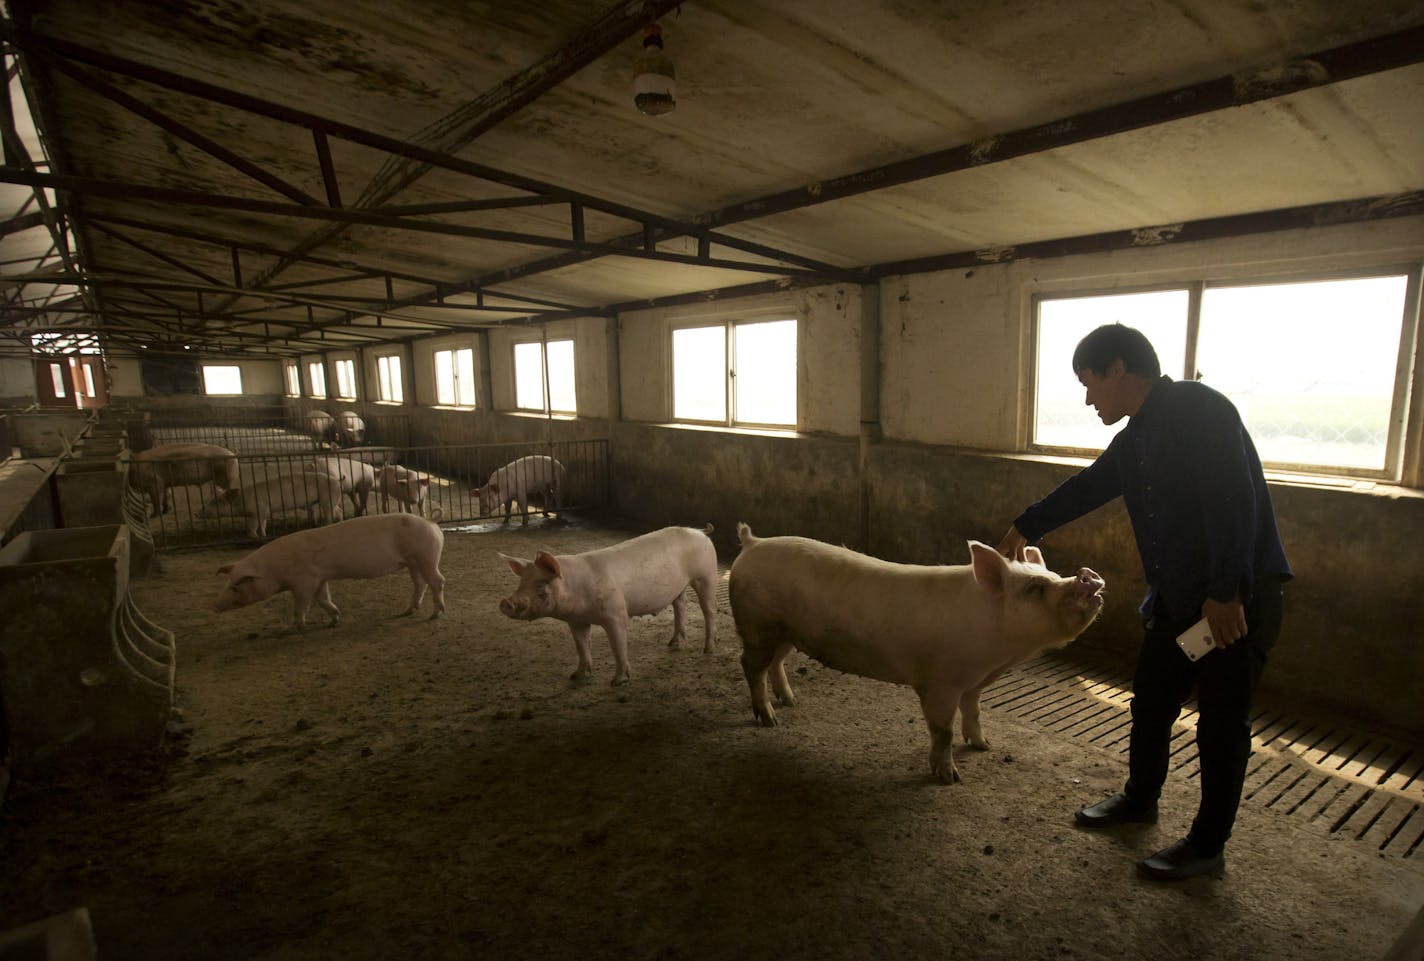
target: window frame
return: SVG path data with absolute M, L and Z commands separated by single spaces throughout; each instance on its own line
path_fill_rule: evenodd
M 1344 268 L 1276 271 L 1260 274 L 1232 272 L 1228 275 L 1198 276 L 1187 280 L 1128 286 L 1075 289 L 1056 292 L 1049 287 L 1032 293 L 1029 318 L 1027 451 L 1048 455 L 1096 458 L 1102 449 L 1040 444 L 1033 436 L 1038 414 L 1039 374 L 1037 363 L 1042 303 L 1046 301 L 1176 290 L 1188 292 L 1184 356 L 1173 367 L 1162 357 L 1164 373 L 1180 368 L 1183 379 L 1201 379 L 1198 350 L 1204 298 L 1207 290 L 1303 284 L 1404 276 L 1405 286 L 1382 468 L 1375 468 L 1263 460 L 1263 468 L 1270 473 L 1356 478 L 1398 483 L 1402 479 L 1407 457 L 1410 381 L 1424 372 L 1413 370 L 1414 345 L 1421 332 L 1421 282 L 1424 278 L 1424 262 L 1415 261 Z
M 241 366 L 237 364 L 205 363 L 200 363 L 199 370 L 204 396 L 241 396 L 244 392 Z M 210 391 L 206 373 L 209 368 L 218 369 L 230 369 L 236 372 L 237 380 L 237 389 L 233 391 Z
M 333 362 L 335 369 L 337 386 L 334 399 L 355 401 L 358 397 L 359 386 L 357 382 L 355 360 L 350 358 L 341 358 Z M 349 379 L 350 387 L 350 393 L 346 393 L 343 386 L 343 380 Z
M 721 311 L 715 318 L 684 317 L 670 321 L 667 334 L 668 410 L 672 423 L 718 427 L 730 430 L 742 429 L 794 433 L 799 432 L 801 421 L 800 374 L 803 361 L 802 340 L 804 329 L 803 318 L 793 309 L 784 306 L 731 312 Z M 736 379 L 736 327 L 786 321 L 794 323 L 796 334 L 796 361 L 793 373 L 792 390 L 796 392 L 796 420 L 790 424 L 760 422 L 740 419 L 737 412 Z M 676 333 L 681 330 L 703 329 L 719 326 L 723 328 L 725 369 L 723 373 L 724 417 L 721 421 L 678 417 L 676 413 L 675 353 L 674 342 Z
M 378 403 L 404 404 L 404 378 L 402 368 L 402 355 L 398 353 L 376 355 L 375 359 L 377 372 L 376 385 Z M 399 385 L 399 397 L 388 396 L 396 392 L 391 389 L 393 383 Z M 394 380 L 390 375 L 394 364 Z M 382 370 L 383 363 L 386 368 Z
M 478 409 L 478 375 L 475 363 L 475 352 L 473 347 L 444 347 L 433 349 L 431 354 L 433 382 L 436 406 L 469 410 Z M 459 356 L 462 351 L 470 353 L 471 383 L 470 391 L 471 399 L 468 404 L 461 403 L 460 399 L 462 383 L 459 374 Z M 451 381 L 454 392 L 454 399 L 446 402 L 440 398 L 440 359 L 443 354 L 450 355 Z
M 307 362 L 307 373 L 309 392 L 309 396 L 314 399 L 328 399 L 326 368 L 324 360 Z
M 577 416 L 577 351 L 576 338 L 570 334 L 553 338 L 525 339 L 514 340 L 510 345 L 511 382 L 513 390 L 514 411 L 541 414 L 548 416 Z M 553 344 L 569 343 L 574 365 L 574 409 L 553 409 L 552 404 L 552 384 L 548 363 L 548 347 Z M 519 347 L 533 345 L 538 347 L 541 379 L 542 406 L 528 406 L 520 404 L 517 359 Z

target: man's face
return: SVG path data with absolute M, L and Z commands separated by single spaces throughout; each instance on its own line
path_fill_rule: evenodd
M 1094 407 L 1104 425 L 1113 425 L 1128 414 L 1125 392 L 1125 365 L 1120 359 L 1114 361 L 1101 377 L 1089 368 L 1078 370 L 1078 379 L 1085 389 L 1085 405 Z

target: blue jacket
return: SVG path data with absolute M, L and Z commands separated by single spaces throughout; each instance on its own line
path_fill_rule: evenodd
M 1013 524 L 1030 543 L 1122 495 L 1131 521 L 1149 590 L 1142 604 L 1142 615 L 1149 616 L 1158 600 L 1172 620 L 1195 621 L 1207 596 L 1222 602 L 1248 599 L 1253 583 L 1268 576 L 1284 581 L 1293 577 L 1278 534 L 1273 507 L 1256 449 L 1234 406 L 1224 395 L 1202 384 L 1160 377 L 1138 411 L 1093 463 L 1023 512 Z

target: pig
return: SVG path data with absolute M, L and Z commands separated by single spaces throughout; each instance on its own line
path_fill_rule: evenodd
M 361 416 L 354 411 L 347 410 L 341 412 L 336 416 L 332 439 L 337 446 L 345 448 L 360 445 L 365 442 L 366 426 Z
M 314 446 L 320 447 L 334 443 L 336 420 L 331 414 L 323 410 L 311 410 L 306 416 L 304 423 L 306 433 L 312 439 Z
M 431 481 L 430 476 L 398 465 L 389 464 L 382 466 L 376 477 L 376 484 L 381 493 L 381 511 L 389 512 L 390 497 L 397 501 L 397 510 L 413 513 L 438 521 L 444 513 L 440 507 L 432 507 L 427 515 L 426 506 L 428 493 Z
M 356 458 L 342 454 L 317 454 L 303 470 L 310 468 L 328 473 L 338 478 L 342 490 L 350 499 L 354 516 L 360 516 L 366 512 L 370 493 L 377 485 L 377 473 L 372 465 Z
M 324 523 L 342 519 L 342 493 L 339 479 L 323 471 L 280 476 L 226 492 L 223 498 L 215 500 L 205 507 L 199 516 L 207 518 L 216 517 L 227 511 L 247 518 L 247 533 L 250 538 L 266 537 L 267 520 L 274 514 L 296 510 L 317 508 Z
M 439 569 L 445 536 L 438 526 L 423 519 L 401 514 L 359 516 L 324 527 L 296 531 L 270 541 L 234 564 L 221 566 L 217 571 L 229 579 L 213 606 L 220 613 L 261 601 L 282 591 L 292 591 L 294 604 L 292 630 L 302 630 L 313 599 L 330 614 L 332 627 L 340 621 L 340 610 L 332 601 L 328 585 L 331 580 L 376 578 L 406 568 L 414 585 L 410 604 L 401 617 L 418 611 L 428 585 L 433 593 L 433 620 L 445 610 L 443 596 L 444 578 Z
M 686 527 L 669 527 L 608 547 L 579 554 L 556 556 L 541 550 L 532 562 L 500 554 L 520 580 L 514 594 L 499 603 L 500 612 L 519 621 L 551 617 L 567 622 L 575 644 L 579 664 L 569 680 L 583 681 L 592 679 L 590 644 L 592 625 L 604 628 L 616 661 L 612 685 L 625 684 L 632 678 L 627 655 L 627 629 L 630 616 L 656 614 L 671 604 L 674 615 L 674 631 L 668 647 L 676 650 L 684 639 L 685 590 L 690 584 L 698 596 L 704 622 L 704 652 L 714 651 L 715 633 L 717 559 L 709 526 L 702 531 Z
M 737 524 L 741 551 L 731 567 L 729 590 L 734 619 L 743 644 L 741 659 L 755 719 L 767 727 L 778 723 L 767 693 L 768 674 L 776 697 L 787 707 L 796 702 L 783 665 L 793 647 L 836 670 L 912 687 L 918 695 L 931 738 L 929 759 L 932 775 L 945 784 L 961 780 L 953 756 L 953 722 L 961 711 L 963 740 L 978 749 L 988 749 L 980 724 L 979 698 L 983 689 L 1014 665 L 1046 649 L 1062 647 L 1077 637 L 1097 616 L 1103 605 L 1104 580 L 1085 566 L 1072 578 L 1051 573 L 1037 548 L 1026 549 L 1026 562 L 1010 561 L 985 544 L 970 540 L 970 565 L 926 566 L 892 563 L 801 536 L 757 538 L 746 523 Z
M 539 497 L 543 515 L 547 517 L 551 506 L 557 511 L 561 509 L 565 468 L 558 460 L 546 455 L 530 455 L 518 459 L 492 472 L 486 484 L 471 492 L 478 498 L 482 515 L 493 515 L 500 504 L 504 505 L 504 524 L 510 520 L 513 502 L 517 501 L 521 504 L 522 523 L 527 526 L 531 497 Z
M 160 515 L 169 509 L 171 498 L 168 488 L 173 485 L 201 485 L 212 482 L 214 494 L 239 487 L 239 470 L 237 457 L 231 450 L 217 445 L 196 443 L 171 443 L 159 445 L 135 454 L 132 460 L 129 479 L 130 485 L 149 494 L 152 515 Z

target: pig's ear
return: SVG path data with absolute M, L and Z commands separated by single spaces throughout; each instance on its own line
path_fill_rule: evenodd
M 430 477 L 422 477 L 417 481 L 418 485 L 424 487 L 428 487 L 430 483 Z
M 530 563 L 526 560 L 515 558 L 499 552 L 499 556 L 504 559 L 514 573 L 521 577 L 525 569 Z
M 976 541 L 969 541 L 973 570 L 977 583 L 983 588 L 994 593 L 1003 593 L 1008 561 L 994 549 Z
M 1032 546 L 1026 546 L 1024 550 L 1026 562 L 1046 568 L 1046 562 L 1040 549 Z
M 227 564 L 218 568 L 216 573 L 220 575 L 228 575 L 233 569 L 233 564 Z
M 545 570 L 555 577 L 561 577 L 561 572 L 560 565 L 555 557 L 551 554 L 545 551 L 539 551 L 536 556 L 535 562 L 537 566 Z

